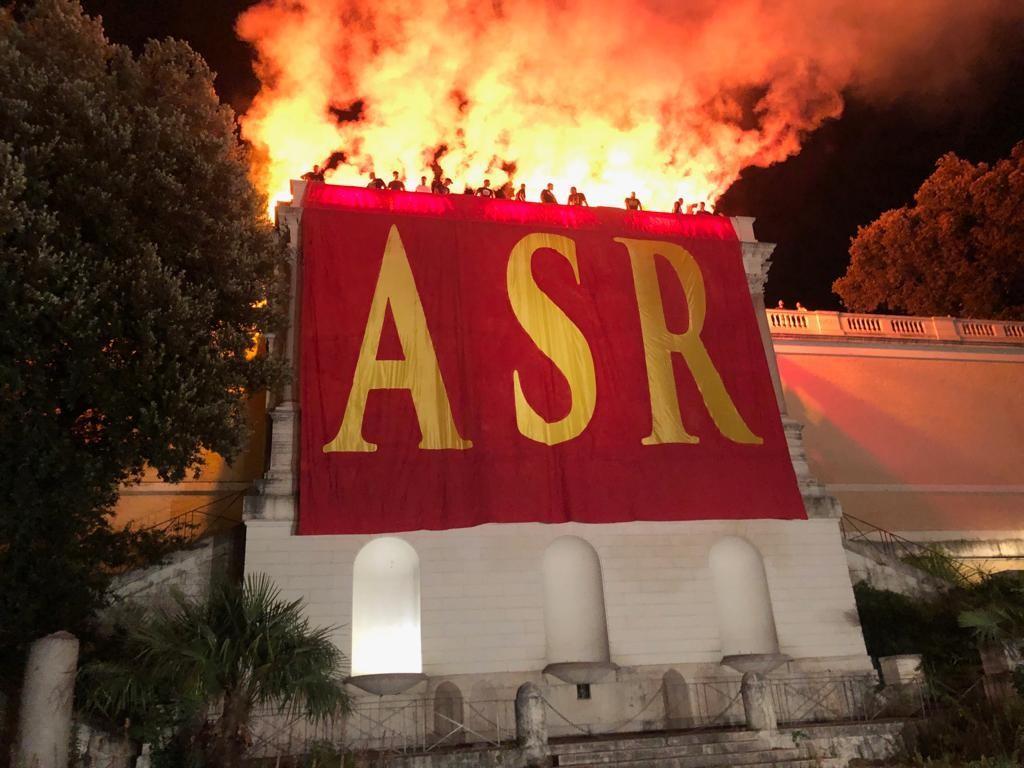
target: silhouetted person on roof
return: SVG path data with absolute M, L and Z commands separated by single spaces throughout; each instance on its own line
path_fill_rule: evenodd
M 367 185 L 367 188 L 376 189 L 384 189 L 385 185 L 384 181 L 375 175 L 374 172 L 370 172 L 370 181 Z
M 625 199 L 625 206 L 627 210 L 637 210 L 642 211 L 643 207 L 641 201 L 636 196 L 636 192 L 631 192 L 631 195 Z
M 683 198 L 678 198 L 673 205 L 672 213 L 677 214 L 684 214 L 684 203 Z
M 392 181 L 388 183 L 388 189 L 392 191 L 405 191 L 405 185 L 403 181 L 399 178 L 399 172 L 394 170 Z
M 515 193 L 514 200 L 521 202 L 526 202 L 526 191 L 525 184 L 521 183 L 520 187 Z
M 589 204 L 584 193 L 577 191 L 577 188 L 574 186 L 570 188 L 570 193 L 568 199 L 568 205 L 573 206 L 582 206 L 589 207 Z
M 302 180 L 319 182 L 323 183 L 325 181 L 324 172 L 319 165 L 314 164 L 313 169 L 302 176 Z
M 420 184 L 416 187 L 415 191 L 419 193 L 428 193 L 432 190 L 427 184 L 427 176 L 421 176 Z
M 546 187 L 541 191 L 540 200 L 542 203 L 551 204 L 557 204 L 557 200 L 553 192 L 553 183 L 548 183 Z
M 699 202 L 698 210 L 696 212 L 697 215 L 712 215 L 711 211 L 707 211 L 705 202 Z
M 489 179 L 485 179 L 482 187 L 477 189 L 476 194 L 478 196 L 486 198 L 494 198 L 495 194 L 490 185 L 491 183 Z

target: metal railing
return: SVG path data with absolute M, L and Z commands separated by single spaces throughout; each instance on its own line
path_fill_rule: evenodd
M 774 336 L 817 336 L 932 340 L 939 341 L 1024 345 L 1024 322 L 964 319 L 945 317 L 896 316 L 824 311 L 804 311 L 767 309 L 768 326 Z
M 882 554 L 911 566 L 916 567 L 938 578 L 955 583 L 974 580 L 982 571 L 966 563 L 942 548 L 932 547 L 911 540 L 850 515 L 844 512 L 839 522 L 842 537 L 845 541 L 865 543 Z
M 782 725 L 808 724 L 830 722 L 864 722 L 893 717 L 917 717 L 925 712 L 924 684 L 908 684 L 881 688 L 873 676 L 858 677 L 820 677 L 769 679 L 768 684 L 778 723 Z
M 844 513 L 839 522 L 843 539 L 847 541 L 865 542 L 889 557 L 902 560 L 907 557 L 939 552 L 925 546 L 848 514 Z
M 382 697 L 353 701 L 348 712 L 335 717 L 314 721 L 270 710 L 257 713 L 252 718 L 250 731 L 252 743 L 248 753 L 251 758 L 304 755 L 319 746 L 328 746 L 338 753 L 367 752 L 390 754 L 407 754 L 426 753 L 442 748 L 469 745 L 497 747 L 515 740 L 514 701 L 507 699 L 464 701 Z
M 241 520 L 223 514 L 245 495 L 244 490 L 221 496 L 206 503 L 169 517 L 152 521 L 144 520 L 136 527 L 140 532 L 159 531 L 166 535 L 193 541 L 237 526 Z
M 384 755 L 421 754 L 456 747 L 483 749 L 512 746 L 516 737 L 514 700 L 506 699 L 463 701 L 456 698 L 403 698 L 389 697 L 355 699 L 347 713 L 316 721 L 270 709 L 255 712 L 250 721 L 248 758 L 253 760 L 303 757 L 320 750 L 334 754 L 365 753 Z M 549 736 L 557 740 L 603 735 L 743 727 L 746 722 L 739 679 L 684 682 L 680 677 L 678 683 L 663 681 L 632 706 L 632 713 L 619 722 L 589 720 L 582 712 L 598 710 L 571 700 L 553 704 L 554 692 L 549 689 L 544 698 Z M 864 722 L 896 717 L 916 717 L 928 713 L 924 683 L 881 687 L 873 675 L 837 677 L 768 678 L 769 693 L 780 725 Z
M 581 714 L 574 714 L 567 705 L 558 706 L 545 696 L 544 700 L 548 713 L 547 723 L 549 734 L 554 738 L 590 735 L 645 732 L 653 730 L 676 730 L 705 729 L 740 726 L 745 722 L 740 681 L 731 679 L 683 682 L 680 677 L 680 682 L 674 685 L 664 682 L 635 705 L 634 711 L 619 722 L 594 721 Z
M 152 520 L 134 520 L 126 528 L 136 534 L 133 553 L 123 564 L 110 569 L 113 574 L 121 576 L 138 568 L 144 568 L 159 563 L 174 552 L 186 548 L 207 537 L 226 532 L 240 525 L 241 521 L 224 513 L 245 495 L 245 491 L 239 491 L 216 498 L 211 501 L 167 518 Z

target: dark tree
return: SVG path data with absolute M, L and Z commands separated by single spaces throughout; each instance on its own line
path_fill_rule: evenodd
M 936 169 L 915 194 L 915 204 L 886 212 L 872 224 L 860 228 L 850 247 L 851 261 L 845 275 L 832 286 L 852 310 L 867 311 L 878 309 L 924 315 L 1009 319 L 1024 319 L 1024 141 L 1011 151 L 1011 156 L 992 164 L 973 164 L 950 153 L 939 159 Z
M 232 458 L 246 441 L 245 394 L 272 385 L 279 373 L 273 363 L 252 354 L 255 336 L 278 321 L 286 251 L 266 216 L 266 201 L 251 185 L 246 151 L 237 139 L 232 112 L 218 103 L 209 67 L 187 45 L 174 41 L 150 42 L 139 56 L 106 40 L 99 22 L 85 16 L 76 0 L 40 0 L 0 9 L 0 343 L 0 650 L 7 660 L 28 641 L 56 629 L 78 630 L 103 600 L 111 569 L 128 561 L 136 536 L 113 527 L 110 513 L 122 484 L 137 480 L 148 464 L 165 480 L 177 481 L 200 466 L 206 450 Z

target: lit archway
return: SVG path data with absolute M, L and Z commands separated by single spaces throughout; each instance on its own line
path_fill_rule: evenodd
M 419 559 L 414 547 L 397 537 L 382 537 L 369 542 L 357 554 L 353 567 L 352 639 L 351 667 L 353 676 L 401 673 L 422 673 Z

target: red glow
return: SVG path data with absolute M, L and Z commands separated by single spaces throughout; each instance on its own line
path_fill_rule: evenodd
M 311 183 L 307 187 L 301 205 L 313 208 L 339 208 L 406 215 L 443 216 L 461 220 L 527 224 L 570 229 L 612 229 L 653 235 L 721 240 L 736 240 L 736 234 L 729 217 L 708 215 L 685 215 L 603 208 L 599 217 L 596 209 L 483 198 L 458 194 L 442 195 L 408 192 L 396 192 L 356 187 Z

